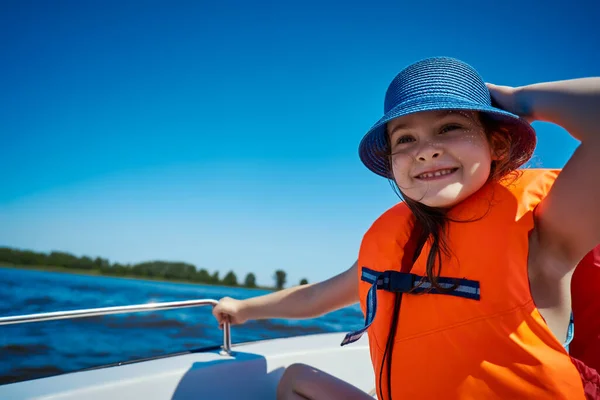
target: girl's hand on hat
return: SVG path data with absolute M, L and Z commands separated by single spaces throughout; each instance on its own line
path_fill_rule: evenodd
M 519 87 L 504 86 L 486 83 L 492 99 L 492 104 L 506 111 L 510 112 L 519 116 L 531 123 L 535 120 L 526 101 L 525 101 L 524 96 L 520 96 L 521 91 Z

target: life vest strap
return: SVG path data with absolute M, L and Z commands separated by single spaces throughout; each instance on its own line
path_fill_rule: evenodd
M 438 278 L 438 286 L 449 290 L 442 290 L 432 287 L 431 283 L 427 281 L 425 277 L 419 275 L 390 270 L 380 272 L 362 266 L 361 273 L 361 280 L 371 284 L 370 288 L 367 295 L 366 304 L 365 324 L 362 329 L 348 333 L 342 342 L 341 346 L 357 341 L 371 325 L 375 318 L 377 307 L 377 290 L 383 290 L 402 294 L 407 293 L 411 294 L 424 293 L 455 296 L 475 300 L 480 300 L 480 285 L 478 281 L 464 279 L 444 277 Z
M 389 270 L 382 272 L 363 267 L 361 271 L 361 280 L 372 284 L 376 283 L 377 289 L 391 292 L 408 293 L 420 293 L 443 294 L 466 298 L 476 300 L 480 300 L 480 285 L 478 281 L 457 278 L 439 277 L 437 283 L 443 290 L 433 287 L 426 277 L 415 274 Z

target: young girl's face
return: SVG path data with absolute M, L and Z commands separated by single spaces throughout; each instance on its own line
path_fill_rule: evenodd
M 427 111 L 401 117 L 387 123 L 387 129 L 391 147 L 391 162 L 394 178 L 404 195 L 411 199 L 432 207 L 450 207 L 460 202 L 481 188 L 486 182 L 490 174 L 491 163 L 494 158 L 484 130 L 475 113 L 460 111 Z

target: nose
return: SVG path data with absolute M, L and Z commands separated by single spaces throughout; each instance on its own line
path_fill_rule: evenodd
M 434 143 L 427 141 L 420 146 L 416 158 L 420 161 L 428 161 L 440 157 L 443 152 L 441 146 L 439 146 Z

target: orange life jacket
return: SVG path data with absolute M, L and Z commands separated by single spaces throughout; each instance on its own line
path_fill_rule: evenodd
M 430 242 L 425 243 L 414 265 L 406 248 L 411 246 L 414 218 L 405 203 L 399 203 L 377 219 L 364 236 L 358 256 L 360 304 L 366 318 L 364 329 L 347 335 L 342 345 L 352 342 L 367 330 L 379 398 L 389 400 L 387 368 L 382 368 L 396 294 L 402 297 L 391 361 L 391 393 L 393 399 L 584 399 L 583 386 L 578 372 L 562 344 L 551 332 L 535 305 L 530 292 L 528 273 L 529 234 L 534 227 L 533 210 L 548 193 L 559 170 L 521 170 L 519 179 L 502 183 L 489 183 L 451 210 L 448 215 L 454 220 L 471 222 L 450 222 L 447 231 L 448 244 L 452 257 L 443 256 L 440 283 L 443 287 L 458 286 L 451 292 L 430 290 L 428 282 L 420 286 L 426 273 L 426 260 L 430 250 Z

